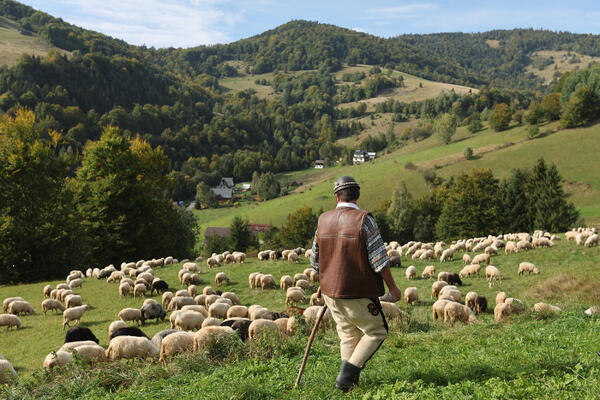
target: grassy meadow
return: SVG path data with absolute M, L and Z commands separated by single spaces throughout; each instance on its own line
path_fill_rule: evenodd
M 393 268 L 393 274 L 402 291 L 409 286 L 418 287 L 420 299 L 416 306 L 397 303 L 409 316 L 402 321 L 392 322 L 389 337 L 361 376 L 361 385 L 347 396 L 335 390 L 333 384 L 339 365 L 338 340 L 334 329 L 325 330 L 317 336 L 300 388 L 294 388 L 293 384 L 303 353 L 309 329 L 304 324 L 292 338 L 270 338 L 254 343 L 212 350 L 207 354 L 188 354 L 174 358 L 167 366 L 143 361 L 105 363 L 92 367 L 82 362 L 46 374 L 41 368 L 45 355 L 59 347 L 64 341 L 60 315 L 41 316 L 42 289 L 47 282 L 0 288 L 0 297 L 21 296 L 33 304 L 39 314 L 21 317 L 25 328 L 0 333 L 0 352 L 11 361 L 20 376 L 16 385 L 0 388 L 0 397 L 8 399 L 51 398 L 178 399 L 184 397 L 225 399 L 310 398 L 497 399 L 566 398 L 595 399 L 600 389 L 598 374 L 600 359 L 595 353 L 600 349 L 599 318 L 584 316 L 583 311 L 591 305 L 600 303 L 598 268 L 600 249 L 579 247 L 563 240 L 557 241 L 554 247 L 515 254 L 494 256 L 492 261 L 507 277 L 490 288 L 484 277 L 465 279 L 460 290 L 463 295 L 472 290 L 488 297 L 489 309 L 479 316 L 480 324 L 452 328 L 431 318 L 430 279 L 405 280 L 404 273 L 406 265 L 416 265 L 419 277 L 425 265 L 434 264 L 437 271 L 458 272 L 462 267 L 460 252 L 456 261 L 446 263 L 403 260 L 403 268 Z M 229 265 L 213 270 L 204 269 L 203 282 L 211 285 L 217 271 L 225 271 L 232 281 L 220 289 L 235 291 L 244 305 L 259 303 L 277 311 L 285 309 L 284 292 L 278 289 L 248 289 L 247 275 L 254 271 L 272 273 L 277 281 L 281 275 L 299 272 L 309 265 L 303 256 L 301 263 L 261 262 L 251 258 L 243 265 Z M 90 278 L 77 291 L 92 308 L 82 317 L 82 325 L 92 329 L 103 346 L 107 346 L 107 327 L 123 307 L 141 307 L 143 299 L 119 298 L 117 285 Z M 494 296 L 501 290 L 523 301 L 530 311 L 536 302 L 543 301 L 560 306 L 564 310 L 560 315 L 542 318 L 529 311 L 502 324 L 493 323 Z M 178 289 L 177 274 L 180 264 L 155 269 L 155 274 Z M 539 267 L 542 274 L 518 277 L 517 266 L 522 261 L 531 261 Z M 151 322 L 142 328 L 149 336 L 169 326 L 168 320 L 157 323 Z
M 304 184 L 287 196 L 263 202 L 242 203 L 236 208 L 222 208 L 196 211 L 202 232 L 209 226 L 229 226 L 235 215 L 247 218 L 254 223 L 267 223 L 280 226 L 291 211 L 308 204 L 315 210 L 335 207 L 335 201 L 331 194 L 333 183 L 340 175 L 351 175 L 361 184 L 361 198 L 358 205 L 366 209 L 375 209 L 384 201 L 390 198 L 394 190 L 404 181 L 414 197 L 422 196 L 429 190 L 422 175 L 423 170 L 432 169 L 439 175 L 445 178 L 476 168 L 491 168 L 497 178 L 504 178 L 515 168 L 531 168 L 538 158 L 544 157 L 548 163 L 555 163 L 565 181 L 564 187 L 570 198 L 581 211 L 588 224 L 598 224 L 600 220 L 600 176 L 593 166 L 597 165 L 597 151 L 600 147 L 600 125 L 577 129 L 557 130 L 556 122 L 540 128 L 548 133 L 534 139 L 527 138 L 526 126 L 514 126 L 507 131 L 495 132 L 488 128 L 474 135 L 470 134 L 465 127 L 459 127 L 450 145 L 442 145 L 437 135 L 416 143 L 411 142 L 387 155 L 381 155 L 373 162 L 355 166 L 339 166 L 317 170 L 313 168 L 281 175 L 281 179 L 286 181 L 299 180 Z M 463 155 L 465 147 L 472 147 L 475 156 L 473 160 L 466 160 Z M 404 169 L 408 162 L 414 163 L 417 169 Z

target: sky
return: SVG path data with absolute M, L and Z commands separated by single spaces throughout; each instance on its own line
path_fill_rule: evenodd
M 73 24 L 124 40 L 132 44 L 158 47 L 189 47 L 231 42 L 256 35 L 295 19 L 302 19 L 332 24 L 383 37 L 391 37 L 408 33 L 467 32 L 480 32 L 495 29 L 529 28 L 600 34 L 600 1 L 594 0 L 577 1 L 529 0 L 522 1 L 506 0 L 487 1 L 439 0 L 421 1 L 365 0 L 302 0 L 296 1 L 278 0 L 21 0 L 21 2 Z

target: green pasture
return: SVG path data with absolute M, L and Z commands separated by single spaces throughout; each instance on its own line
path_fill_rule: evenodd
M 600 388 L 598 374 L 600 359 L 595 353 L 600 349 L 600 319 L 582 314 L 589 306 L 600 303 L 598 268 L 600 253 L 598 248 L 584 248 L 563 240 L 557 242 L 553 248 L 538 249 L 523 253 L 493 257 L 491 263 L 501 270 L 506 278 L 490 287 L 483 276 L 464 279 L 461 294 L 473 291 L 488 297 L 489 309 L 479 316 L 480 324 L 452 328 L 432 319 L 430 291 L 432 280 L 418 278 L 409 282 L 404 275 L 406 265 L 415 265 L 419 276 L 425 265 L 434 265 L 437 271 L 459 272 L 463 265 L 459 259 L 447 263 L 414 261 L 403 258 L 403 267 L 393 269 L 393 274 L 402 291 L 409 286 L 418 287 L 420 299 L 416 306 L 397 303 L 409 315 L 405 320 L 391 322 L 390 336 L 362 374 L 360 387 L 347 396 L 332 388 L 339 364 L 337 336 L 333 328 L 318 335 L 301 386 L 294 389 L 293 382 L 303 354 L 308 328 L 303 326 L 295 336 L 281 339 L 269 338 L 260 342 L 231 347 L 210 355 L 192 354 L 175 358 L 166 366 L 143 361 L 106 363 L 92 367 L 82 363 L 47 374 L 40 369 L 45 355 L 59 347 L 63 340 L 60 315 L 23 316 L 24 329 L 0 332 L 0 352 L 11 361 L 20 377 L 14 386 L 0 387 L 0 397 L 8 399 L 41 398 L 63 398 L 174 399 L 183 397 L 224 399 L 317 398 L 499 399 L 566 398 L 595 399 Z M 284 274 L 298 273 L 309 265 L 303 256 L 301 263 L 261 262 L 251 258 L 243 265 L 229 265 L 213 270 L 204 270 L 202 287 L 211 283 L 217 271 L 226 271 L 232 282 L 220 289 L 235 291 L 244 305 L 261 304 L 277 311 L 284 310 L 284 292 L 278 289 L 248 289 L 247 276 L 254 271 L 272 273 L 277 281 Z M 100 345 L 107 346 L 107 326 L 123 307 L 141 307 L 143 299 L 119 299 L 117 285 L 90 278 L 78 292 L 92 308 L 82 319 L 82 325 L 90 327 L 100 339 Z M 563 311 L 559 316 L 541 318 L 529 311 L 502 324 L 495 324 L 493 318 L 494 298 L 499 290 L 522 300 L 530 311 L 536 302 L 544 301 L 561 307 Z M 40 312 L 44 282 L 0 288 L 1 297 L 23 296 Z M 176 276 L 180 264 L 155 269 L 155 274 L 179 289 Z M 539 267 L 542 274 L 518 277 L 517 268 L 521 261 L 531 261 Z M 157 323 L 151 322 L 141 328 L 150 336 L 169 325 L 168 321 Z
M 420 171 L 428 169 L 445 178 L 476 168 L 491 168 L 498 178 L 504 178 L 513 168 L 531 168 L 538 158 L 544 157 L 547 162 L 556 164 L 565 182 L 565 189 L 576 206 L 581 207 L 583 216 L 589 224 L 597 223 L 600 218 L 600 175 L 597 171 L 597 151 L 600 147 L 600 125 L 585 128 L 553 131 L 557 124 L 550 124 L 542 127 L 542 131 L 550 131 L 547 135 L 532 139 L 528 138 L 525 126 L 515 126 L 505 132 L 495 132 L 488 128 L 474 135 L 470 134 L 464 127 L 458 129 L 450 145 L 442 145 L 437 135 L 416 143 L 412 142 L 388 155 L 381 155 L 373 162 L 357 166 L 339 166 L 317 170 L 313 168 L 281 175 L 281 179 L 288 181 L 295 180 L 304 184 L 287 196 L 263 202 L 242 203 L 239 207 L 196 211 L 202 232 L 209 226 L 229 226 L 234 216 L 240 216 L 256 223 L 282 224 L 289 213 L 304 205 L 310 205 L 314 210 L 331 208 L 336 204 L 330 192 L 334 181 L 341 175 L 353 175 L 361 185 L 361 196 L 359 206 L 372 210 L 391 197 L 393 191 L 404 181 L 415 198 L 421 196 L 429 190 Z M 474 150 L 475 160 L 464 160 L 463 152 L 467 146 Z M 417 170 L 408 170 L 403 167 L 409 162 L 415 164 Z

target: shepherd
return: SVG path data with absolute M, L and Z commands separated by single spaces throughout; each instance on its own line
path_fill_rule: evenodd
M 337 326 L 337 331 L 340 339 L 341 367 L 334 386 L 346 393 L 358 384 L 360 373 L 365 366 L 382 344 L 388 333 L 388 326 L 378 298 L 384 294 L 384 280 L 389 290 L 388 298 L 394 302 L 400 300 L 401 292 L 395 283 L 390 270 L 390 261 L 376 222 L 370 213 L 359 208 L 357 202 L 360 196 L 360 186 L 353 177 L 343 175 L 335 183 L 333 192 L 337 201 L 336 209 L 323 213 L 319 218 L 315 234 L 310 261 L 313 268 L 319 276 L 320 286 L 319 291 Z

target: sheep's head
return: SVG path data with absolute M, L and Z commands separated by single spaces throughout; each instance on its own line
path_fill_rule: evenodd
M 533 273 L 537 275 L 537 274 L 541 273 L 540 272 L 537 267 L 534 267 L 533 269 Z

